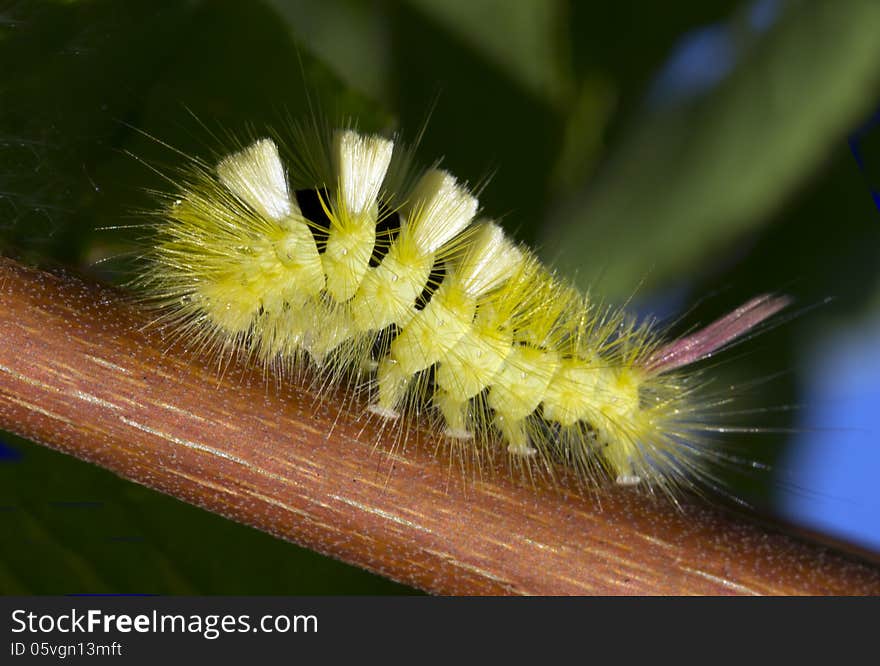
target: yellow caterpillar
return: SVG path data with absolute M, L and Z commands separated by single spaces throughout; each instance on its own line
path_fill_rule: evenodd
M 345 379 L 368 391 L 369 411 L 389 420 L 427 409 L 440 416 L 442 436 L 479 447 L 503 446 L 517 461 L 568 465 L 590 482 L 609 476 L 622 485 L 643 481 L 666 490 L 707 479 L 706 462 L 713 460 L 711 410 L 690 364 L 707 357 L 785 306 L 787 298 L 763 295 L 699 332 L 668 343 L 647 323 L 640 324 L 621 310 L 600 307 L 543 266 L 530 250 L 511 241 L 495 222 L 479 216 L 479 201 L 465 185 L 442 169 L 414 170 L 408 152 L 387 139 L 343 128 L 315 141 L 298 140 L 285 161 L 273 139 L 262 138 L 213 164 L 195 162 L 160 212 L 141 283 L 164 312 L 162 319 L 211 348 L 245 352 L 267 365 L 287 369 L 309 368 L 337 384 Z

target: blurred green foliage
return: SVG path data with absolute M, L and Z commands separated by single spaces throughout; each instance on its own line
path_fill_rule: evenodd
M 791 2 L 784 21 L 764 36 L 743 18 L 729 22 L 730 59 L 739 58 L 734 71 L 708 95 L 642 114 L 615 152 L 613 163 L 578 193 L 562 201 L 554 212 L 547 235 L 548 247 L 562 271 L 578 272 L 585 286 L 601 278 L 606 291 L 619 299 L 643 283 L 648 288 L 690 273 L 727 256 L 731 243 L 770 219 L 768 213 L 781 205 L 793 187 L 803 182 L 827 156 L 831 141 L 839 141 L 876 100 L 880 68 L 880 3 L 850 0 L 842 2 Z M 585 261 L 584 249 L 606 261 Z
M 416 134 L 431 115 L 418 153 L 426 163 L 444 155 L 444 165 L 473 184 L 492 177 L 481 198 L 484 209 L 525 241 L 534 242 L 566 273 L 614 302 L 637 291 L 638 303 L 681 305 L 705 296 L 684 323 L 708 320 L 758 292 L 786 290 L 807 306 L 834 296 L 836 304 L 777 329 L 731 371 L 731 382 L 797 366 L 798 341 L 828 320 L 852 318 L 879 306 L 878 214 L 845 142 L 846 133 L 877 103 L 880 62 L 880 4 L 869 0 L 777 0 L 774 25 L 755 25 L 752 2 L 682 0 L 673 5 L 622 0 L 613 3 L 558 0 L 414 0 L 362 2 L 351 0 L 204 0 L 76 0 L 72 2 L 13 2 L 0 11 L 0 235 L 7 251 L 34 261 L 64 262 L 115 280 L 138 229 L 105 229 L 139 224 L 138 210 L 152 205 L 147 190 L 166 186 L 157 173 L 180 163 L 180 152 L 209 157 L 221 151 L 229 136 L 252 136 L 318 110 L 334 119 L 355 117 L 364 128 Z M 395 592 L 404 589 L 114 478 L 109 473 L 5 436 L 23 456 L 13 462 L 0 459 L 0 520 L 4 520 L 0 591 L 10 593 L 82 592 L 237 593 Z M 730 69 L 695 93 L 656 97 L 658 74 L 678 44 L 708 27 L 725 38 Z M 797 375 L 792 372 L 754 403 L 797 404 Z M 775 450 L 762 439 L 763 456 L 772 461 Z M 768 496 L 767 486 L 750 490 L 752 497 Z

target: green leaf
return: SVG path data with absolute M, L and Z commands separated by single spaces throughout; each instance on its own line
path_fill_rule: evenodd
M 383 3 L 352 0 L 269 0 L 269 5 L 275 8 L 296 40 L 307 47 L 311 53 L 334 72 L 347 88 L 358 91 L 375 100 L 388 102 L 390 96 L 391 80 L 390 53 L 386 12 Z
M 707 97 L 639 119 L 598 177 L 556 208 L 546 233 L 545 253 L 562 271 L 616 299 L 626 298 L 643 282 L 648 289 L 672 282 L 722 260 L 734 240 L 757 228 L 822 161 L 833 146 L 876 96 L 880 71 L 880 3 L 863 0 L 793 2 L 779 24 L 760 39 L 743 32 L 743 26 L 733 22 L 729 28 L 742 37 L 743 56 L 735 72 Z
M 483 0 L 479 2 L 450 2 L 446 0 L 407 0 L 412 7 L 416 8 L 461 38 L 535 97 L 561 106 L 571 95 L 572 77 L 565 23 L 567 5 L 559 0 Z

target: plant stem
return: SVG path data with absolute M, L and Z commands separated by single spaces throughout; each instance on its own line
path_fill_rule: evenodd
M 340 394 L 317 395 L 292 381 L 267 381 L 262 371 L 236 362 L 223 370 L 163 340 L 161 329 L 146 327 L 149 320 L 120 293 L 64 273 L 45 273 L 0 257 L 0 427 L 109 469 L 121 476 L 296 543 L 431 592 L 443 594 L 880 594 L 880 571 L 872 565 L 731 516 L 713 508 L 687 503 L 681 507 L 633 489 L 610 487 L 583 495 L 569 489 L 564 478 L 551 485 L 540 479 L 524 484 L 501 462 L 481 467 L 480 474 L 463 474 L 456 459 L 429 442 L 430 435 L 413 427 L 407 447 L 390 447 L 388 436 Z

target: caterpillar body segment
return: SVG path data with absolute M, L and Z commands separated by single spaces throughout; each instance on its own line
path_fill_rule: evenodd
M 479 203 L 471 191 L 447 172 L 436 167 L 402 180 L 393 141 L 347 129 L 335 132 L 314 164 L 328 165 L 312 188 L 323 215 L 303 214 L 302 191 L 292 192 L 289 174 L 273 139 L 261 139 L 221 159 L 214 169 L 197 164 L 161 211 L 142 284 L 168 320 L 207 346 L 247 352 L 266 364 L 296 369 L 309 365 L 331 382 L 364 375 L 371 392 L 369 411 L 391 420 L 409 414 L 414 403 L 432 408 L 442 419 L 444 436 L 490 446 L 497 442 L 518 459 L 568 464 L 589 481 L 605 475 L 624 485 L 644 481 L 668 489 L 699 480 L 712 453 L 707 403 L 700 400 L 700 377 L 688 368 L 784 307 L 787 299 L 763 295 L 698 333 L 665 344 L 649 324 L 638 324 L 622 311 L 599 307 L 543 266 L 529 250 L 512 242 L 495 222 L 477 217 Z M 406 192 L 391 192 L 389 182 L 413 182 Z

